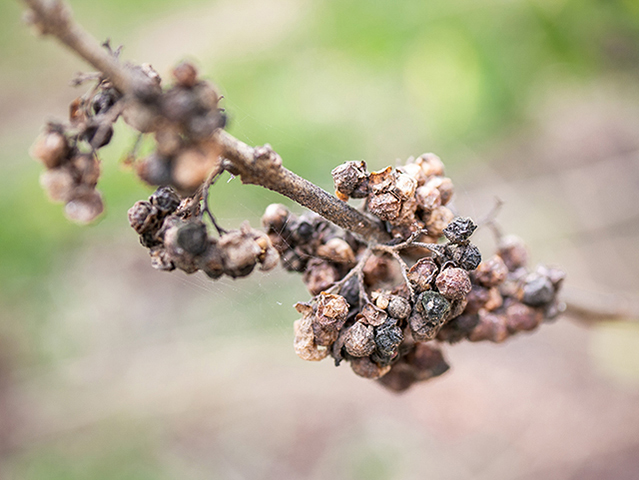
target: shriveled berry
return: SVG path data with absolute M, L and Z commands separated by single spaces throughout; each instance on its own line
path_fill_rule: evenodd
M 402 392 L 407 390 L 416 382 L 416 378 L 414 368 L 402 361 L 391 366 L 389 372 L 379 379 L 378 382 L 388 389 L 394 392 Z
M 473 275 L 475 280 L 481 285 L 488 287 L 492 287 L 500 285 L 507 278 L 508 270 L 504 262 L 500 256 L 495 255 L 488 260 L 481 263 Z
M 457 217 L 449 223 L 443 231 L 444 235 L 450 242 L 457 243 L 462 243 L 468 240 L 477 228 L 477 225 L 470 218 Z
M 107 145 L 111 140 L 113 136 L 113 128 L 111 125 L 103 124 L 91 126 L 86 128 L 81 138 L 90 144 L 94 149 L 98 149 L 103 147 Z
M 526 266 L 528 259 L 528 253 L 524 242 L 518 237 L 514 235 L 511 235 L 502 237 L 499 243 L 497 254 L 502 258 L 509 271 L 515 271 L 517 268 Z
M 334 182 L 335 190 L 345 196 L 349 197 L 358 187 L 362 183 L 368 179 L 368 175 L 365 162 L 350 161 L 334 168 L 331 172 Z
M 312 295 L 316 295 L 327 289 L 341 278 L 335 266 L 325 260 L 315 258 L 308 261 L 303 277 L 303 281 Z
M 36 141 L 30 151 L 31 156 L 42 162 L 49 169 L 59 166 L 63 161 L 68 151 L 68 145 L 65 136 L 61 133 L 54 130 L 43 133 Z
M 172 163 L 172 158 L 160 156 L 156 154 L 152 154 L 135 165 L 137 176 L 149 185 L 167 185 L 171 183 L 172 179 L 171 175 Z
M 416 189 L 416 199 L 418 203 L 419 207 L 428 212 L 430 212 L 441 205 L 441 198 L 439 190 L 433 186 L 422 186 Z
M 138 234 L 143 234 L 151 231 L 157 229 L 158 225 L 158 212 L 155 206 L 148 202 L 144 201 L 137 201 L 128 211 L 128 217 L 130 225 Z
M 283 266 L 287 271 L 304 272 L 307 266 L 308 260 L 309 259 L 300 257 L 294 250 L 286 250 L 281 256 L 281 261 Z M 316 283 L 309 278 L 308 283 Z
M 87 224 L 93 221 L 103 212 L 104 208 L 101 196 L 96 190 L 90 189 L 84 189 L 74 192 L 73 198 L 65 205 L 65 214 L 68 219 L 80 224 Z
M 443 354 L 439 348 L 423 343 L 419 343 L 405 356 L 404 360 L 409 366 L 413 367 L 416 375 L 416 380 L 423 381 L 441 375 L 449 370 L 449 366 L 445 360 Z
M 447 298 L 449 299 L 460 300 L 465 298 L 472 288 L 470 279 L 468 273 L 464 270 L 460 268 L 447 268 L 438 275 L 435 282 L 439 292 Z
M 222 235 L 218 241 L 218 245 L 224 256 L 225 269 L 225 273 L 233 278 L 243 277 L 249 275 L 253 270 L 262 252 L 261 248 L 255 241 L 249 227 L 248 223 L 244 223 L 239 230 L 233 230 Z
M 435 177 L 428 181 L 425 185 L 428 187 L 435 187 L 439 190 L 440 194 L 441 203 L 443 206 L 449 203 L 452 197 L 454 192 L 454 188 L 453 183 L 450 178 L 444 177 Z
M 177 85 L 166 92 L 162 97 L 162 103 L 161 107 L 162 111 L 167 118 L 171 120 L 182 124 L 187 121 L 192 117 L 200 112 L 200 108 L 198 100 L 196 96 L 190 89 Z
M 153 268 L 163 271 L 171 271 L 176 268 L 165 249 L 161 247 L 151 248 L 150 252 L 151 259 L 151 264 Z
M 348 329 L 344 345 L 345 349 L 349 355 L 356 357 L 364 357 L 370 355 L 375 350 L 376 346 L 374 339 L 374 328 L 361 322 L 357 322 Z
M 375 343 L 378 351 L 385 355 L 392 355 L 397 352 L 397 348 L 403 340 L 404 338 L 401 328 L 396 325 L 395 321 L 390 320 L 375 328 Z
M 383 324 L 387 320 L 388 316 L 386 312 L 370 303 L 366 303 L 362 309 L 361 313 L 364 322 L 370 325 L 374 326 L 378 326 Z
M 389 301 L 389 303 L 387 307 L 387 311 L 390 316 L 396 319 L 402 319 L 406 318 L 410 315 L 411 311 L 411 305 L 407 300 L 402 297 L 397 295 L 393 295 Z
M 96 115 L 103 114 L 110 110 L 111 108 L 121 96 L 117 90 L 113 88 L 107 88 L 105 89 L 101 89 L 91 100 L 91 108 Z
M 445 341 L 453 344 L 467 338 L 471 331 L 475 328 L 479 321 L 478 315 L 466 313 L 454 318 L 446 323 L 439 332 L 436 338 L 441 341 Z
M 475 342 L 487 340 L 497 343 L 501 343 L 507 339 L 509 335 L 507 328 L 507 321 L 504 315 L 484 311 L 486 310 L 481 310 L 478 315 L 478 322 L 471 332 L 470 332 L 468 337 L 470 341 Z
M 425 291 L 419 295 L 414 310 L 409 319 L 409 322 L 414 339 L 418 341 L 425 341 L 433 339 L 448 318 L 451 310 L 451 304 L 442 294 L 432 291 Z
M 478 248 L 474 244 L 469 243 L 465 244 L 452 244 L 446 245 L 445 250 L 447 257 L 451 259 L 457 266 L 466 270 L 471 271 L 475 270 L 481 262 L 481 254 Z
M 345 298 L 339 295 L 321 293 L 317 298 L 317 302 L 314 309 L 315 314 L 312 324 L 316 344 L 324 346 L 328 346 L 335 342 L 341 329 L 344 325 L 349 310 L 349 306 Z
M 506 326 L 510 333 L 515 333 L 521 331 L 528 331 L 533 330 L 543 321 L 543 315 L 541 311 L 532 307 L 519 302 L 513 302 L 507 307 L 505 312 L 506 318 Z
M 444 165 L 440 158 L 436 155 L 432 153 L 426 153 L 419 156 L 415 161 L 416 164 L 420 166 L 422 173 L 425 177 L 440 176 L 444 175 Z
M 328 354 L 328 350 L 325 348 L 318 348 L 318 345 L 315 343 L 311 317 L 306 316 L 294 322 L 294 350 L 297 355 L 304 360 L 311 361 L 319 361 L 325 358 Z
M 172 74 L 178 85 L 189 88 L 193 87 L 197 82 L 197 71 L 195 67 L 191 62 L 183 61 L 176 66 L 172 71 Z
M 367 207 L 370 212 L 382 220 L 389 221 L 395 219 L 399 214 L 401 206 L 401 201 L 394 195 L 390 193 L 379 193 L 370 195 L 367 202 Z
M 264 228 L 269 232 L 279 233 L 283 231 L 288 220 L 290 213 L 288 209 L 282 204 L 275 203 L 269 205 L 265 210 L 261 220 Z
M 374 362 L 368 357 L 358 357 L 356 358 L 350 359 L 350 364 L 353 371 L 359 376 L 370 379 L 377 379 L 383 376 L 390 370 L 391 366 L 380 366 Z
M 445 227 L 453 220 L 454 216 L 450 209 L 444 206 L 439 206 L 433 210 L 425 220 L 427 230 L 430 236 L 435 237 L 440 237 Z
M 339 264 L 350 265 L 355 265 L 355 255 L 350 245 L 345 240 L 336 237 L 329 240 L 323 245 L 318 246 L 317 251 L 317 255 L 324 258 Z
M 438 272 L 438 268 L 433 259 L 427 257 L 423 257 L 416 262 L 409 270 L 407 274 L 408 279 L 419 292 L 421 292 L 429 289 Z
M 177 245 L 185 251 L 193 255 L 200 255 L 206 251 L 208 244 L 208 237 L 205 224 L 201 222 L 188 222 L 180 228 L 177 234 Z
M 161 186 L 149 197 L 149 201 L 156 207 L 161 215 L 165 216 L 174 212 L 178 207 L 180 203 L 180 198 L 173 188 L 169 186 Z
M 72 157 L 69 166 L 74 172 L 77 178 L 77 182 L 91 188 L 95 187 L 98 181 L 100 174 L 100 163 L 96 155 L 88 154 L 77 154 Z
M 522 288 L 522 302 L 528 305 L 535 306 L 541 306 L 551 302 L 555 295 L 555 290 L 552 283 L 548 277 L 534 273 L 527 277 Z
M 50 200 L 54 202 L 66 202 L 70 200 L 73 194 L 75 183 L 74 177 L 68 168 L 64 167 L 59 167 L 57 168 L 49 169 L 42 173 L 40 177 L 40 184 L 45 191 Z
M 224 255 L 217 243 L 213 238 L 209 238 L 209 244 L 206 250 L 202 255 L 198 257 L 197 262 L 198 267 L 209 277 L 213 279 L 218 279 L 225 273 Z

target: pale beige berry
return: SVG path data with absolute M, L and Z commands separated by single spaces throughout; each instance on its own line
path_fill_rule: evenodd
M 100 195 L 96 190 L 90 189 L 82 190 L 74 192 L 73 198 L 65 205 L 65 214 L 67 218 L 74 222 L 81 224 L 87 224 L 95 220 L 104 210 L 104 206 Z
M 325 358 L 328 354 L 328 350 L 325 348 L 319 348 L 314 341 L 314 336 L 311 318 L 307 316 L 294 322 L 294 351 L 301 359 L 309 361 L 319 361 Z
M 40 183 L 50 200 L 54 202 L 66 202 L 70 200 L 72 196 L 75 182 L 72 173 L 66 168 L 62 167 L 60 168 L 51 169 L 42 173 L 40 177 Z
M 345 341 L 344 346 L 348 354 L 357 357 L 364 357 L 370 355 L 375 350 L 376 346 L 374 339 L 374 328 L 359 321 L 358 321 L 348 329 Z
M 56 131 L 50 131 L 42 134 L 33 145 L 30 151 L 31 156 L 42 162 L 48 169 L 54 168 L 60 165 L 64 159 L 68 149 L 67 141 L 63 134 Z
M 324 244 L 319 246 L 317 249 L 317 255 L 324 258 L 339 264 L 350 265 L 355 265 L 355 255 L 351 247 L 345 240 L 336 237 L 331 239 Z

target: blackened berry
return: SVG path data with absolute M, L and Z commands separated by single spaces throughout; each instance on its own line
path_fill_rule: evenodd
M 177 236 L 177 243 L 180 248 L 193 255 L 199 255 L 206 251 L 208 244 L 208 237 L 205 224 L 198 222 L 190 222 L 181 227 Z
M 375 328 L 375 342 L 378 351 L 384 355 L 393 355 L 397 350 L 397 348 L 403 340 L 403 336 L 402 329 L 395 324 L 395 320 L 389 320 L 380 326 Z
M 450 242 L 459 243 L 466 242 L 471 236 L 477 228 L 477 225 L 469 218 L 457 217 L 444 228 L 443 232 L 445 236 Z
M 180 204 L 180 198 L 173 188 L 169 186 L 162 186 L 155 191 L 149 198 L 149 200 L 158 210 L 163 215 L 167 215 L 174 212 Z
M 109 88 L 101 91 L 94 96 L 91 101 L 91 107 L 95 115 L 106 113 L 116 102 L 120 96 L 116 89 Z
M 309 222 L 302 220 L 298 225 L 296 231 L 295 229 L 296 236 L 301 242 L 305 242 L 310 239 L 314 231 L 313 226 Z
M 534 274 L 527 278 L 522 290 L 522 302 L 528 305 L 535 306 L 541 306 L 551 302 L 553 300 L 555 292 L 551 281 L 545 276 Z
M 446 246 L 446 254 L 459 267 L 469 271 L 475 270 L 481 262 L 482 258 L 479 248 L 470 243 L 468 244 L 451 244 Z

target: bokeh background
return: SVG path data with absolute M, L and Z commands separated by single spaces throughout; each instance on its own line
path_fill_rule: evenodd
M 330 169 L 347 160 L 366 160 L 373 170 L 430 150 L 441 155 L 457 188 L 456 205 L 460 212 L 478 218 L 490 211 L 497 196 L 505 202 L 499 220 L 505 230 L 522 236 L 530 246 L 533 261 L 562 266 L 568 272 L 566 297 L 593 308 L 628 311 L 616 321 L 585 321 L 567 316 L 502 345 L 464 344 L 445 349 L 453 370 L 400 396 L 327 361 L 316 364 L 299 361 L 292 349 L 293 303 L 309 298 L 298 277 L 278 271 L 237 281 L 155 272 L 125 217 L 128 207 L 151 192 L 120 164 L 122 153 L 132 145 L 135 135 L 120 124 L 113 142 L 104 151 L 103 191 L 108 211 L 97 225 L 81 228 L 67 222 L 60 206 L 48 203 L 37 182 L 43 168 L 27 156 L 28 148 L 46 119 L 65 116 L 68 103 L 80 93 L 67 85 L 73 73 L 88 68 L 53 42 L 36 38 L 20 23 L 21 4 L 9 0 L 0 5 L 0 479 L 569 479 L 638 478 L 638 3 L 632 0 L 455 0 L 444 2 L 373 0 L 115 0 L 71 3 L 77 19 L 99 38 L 125 45 L 124 58 L 151 64 L 164 76 L 179 59 L 191 59 L 223 90 L 232 134 L 251 144 L 271 143 L 290 169 L 330 190 Z M 211 201 L 222 224 L 232 228 L 248 217 L 255 226 L 265 206 L 281 197 L 234 180 L 216 185 Z M 485 253 L 492 252 L 491 236 L 481 230 L 476 236 Z

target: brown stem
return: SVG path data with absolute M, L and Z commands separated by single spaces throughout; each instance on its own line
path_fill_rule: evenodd
M 262 147 L 252 148 L 222 130 L 217 130 L 215 138 L 222 148 L 222 155 L 228 160 L 227 167 L 232 173 L 241 175 L 243 183 L 258 185 L 277 192 L 312 210 L 340 227 L 356 234 L 367 240 L 372 240 L 381 242 L 388 241 L 390 237 L 384 230 L 381 223 L 369 217 L 336 198 L 324 190 L 282 166 L 280 157 L 267 145 Z

